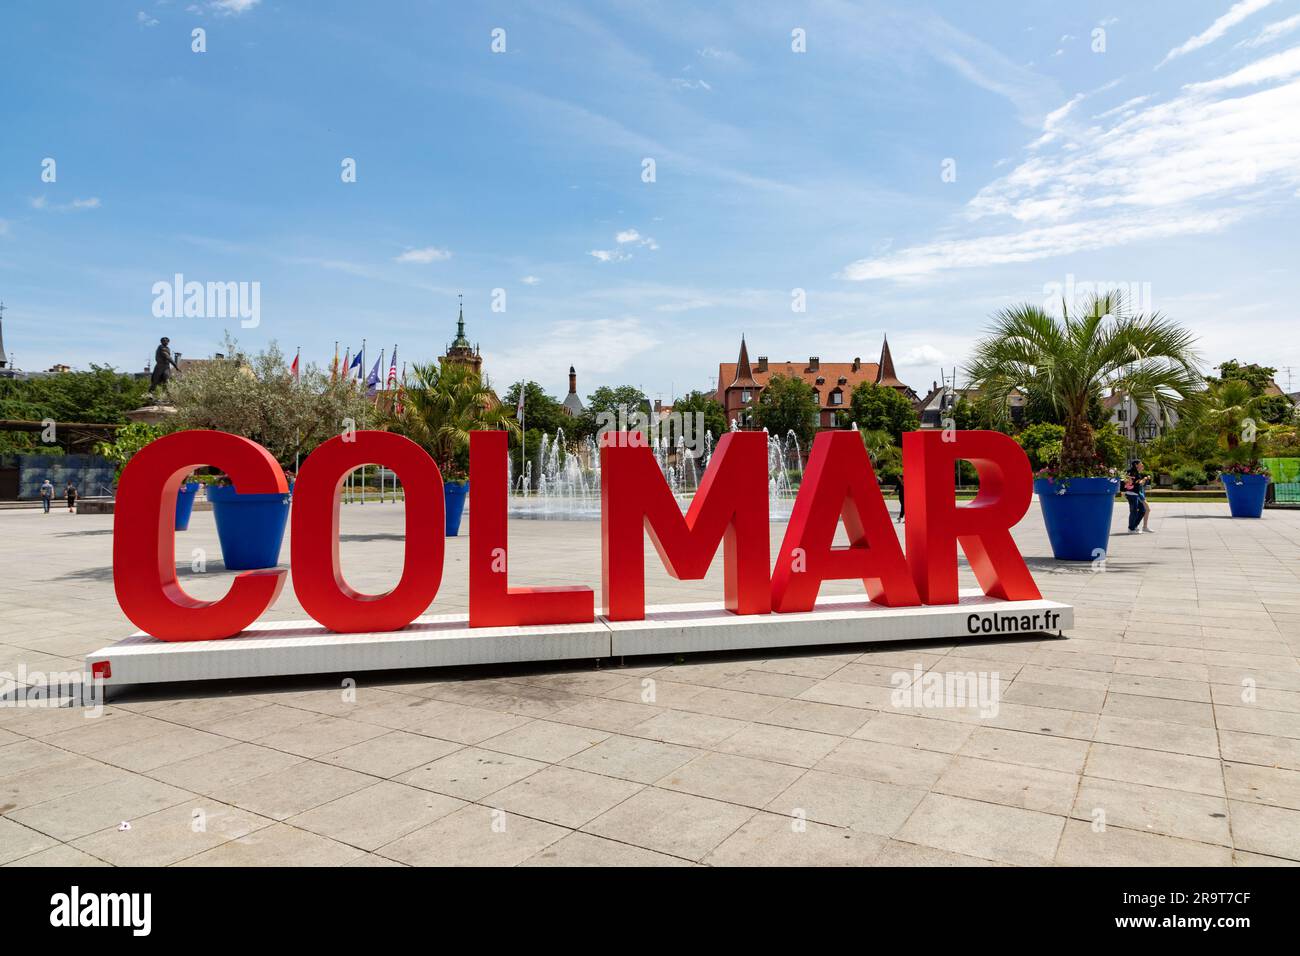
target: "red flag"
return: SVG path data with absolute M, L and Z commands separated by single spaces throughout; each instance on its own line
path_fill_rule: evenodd
M 295 382 L 300 381 L 299 364 L 300 350 L 295 356 L 290 368 L 291 374 Z

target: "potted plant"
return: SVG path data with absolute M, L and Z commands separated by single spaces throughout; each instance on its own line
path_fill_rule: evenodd
M 1191 333 L 1159 315 L 1132 315 L 1117 292 L 1090 297 L 1076 315 L 1065 301 L 1059 320 L 1035 304 L 1023 304 L 998 312 L 987 336 L 978 344 L 968 373 L 972 384 L 994 408 L 1005 408 L 1016 392 L 1028 394 L 1057 412 L 1064 428 L 1058 457 L 1035 475 L 1035 487 L 1055 558 L 1065 560 L 1093 560 L 1107 550 L 1113 507 L 1120 480 L 1099 453 L 1098 434 L 1089 418 L 1089 409 L 1108 393 L 1124 394 L 1140 409 L 1162 417 L 1193 394 L 1202 381 Z
M 1270 479 L 1270 471 L 1257 460 L 1231 463 L 1221 471 L 1219 477 L 1224 486 L 1232 518 L 1261 518 Z
M 1225 489 L 1232 517 L 1261 518 L 1270 477 L 1269 470 L 1259 463 L 1258 417 L 1268 397 L 1255 391 L 1246 380 L 1234 378 L 1225 378 L 1210 382 L 1195 411 L 1195 422 L 1203 435 L 1211 436 L 1226 452 L 1218 476 Z
M 411 383 L 403 389 L 401 406 L 389 412 L 388 427 L 414 441 L 431 454 L 443 477 L 447 536 L 458 535 L 469 484 L 467 469 L 469 438 L 471 431 L 502 428 L 515 433 L 520 428 L 510 408 L 505 407 L 471 366 L 450 362 L 442 364 L 415 364 Z
M 232 570 L 252 570 L 277 566 L 291 504 L 292 484 L 288 493 L 240 493 L 224 478 L 208 486 L 207 497 L 211 503 L 225 568 Z

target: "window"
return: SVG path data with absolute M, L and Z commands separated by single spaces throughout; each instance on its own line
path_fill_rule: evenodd
M 751 399 L 751 391 L 746 389 L 742 391 L 742 402 L 748 403 Z
M 841 389 L 837 388 L 829 394 L 829 405 L 836 406 L 842 405 L 843 393 Z

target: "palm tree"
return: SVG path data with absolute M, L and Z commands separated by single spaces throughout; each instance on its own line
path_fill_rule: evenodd
M 408 437 L 429 452 L 446 478 L 455 480 L 465 476 L 461 459 L 469 444 L 470 431 L 502 428 L 518 433 L 519 423 L 471 367 L 455 363 L 440 365 L 430 363 L 413 365 L 413 381 L 404 391 L 401 414 L 390 413 L 387 424 L 390 429 Z
M 1193 334 L 1160 315 L 1134 315 L 1127 312 L 1122 296 L 1113 292 L 1091 297 L 1076 316 L 1064 301 L 1060 320 L 1034 304 L 1023 304 L 998 312 L 986 338 L 979 343 L 968 373 L 973 385 L 998 408 L 1005 408 L 1009 396 L 1017 389 L 1045 400 L 1063 417 L 1065 430 L 1059 467 L 1064 476 L 1090 476 L 1104 473 L 1088 416 L 1089 405 L 1109 390 L 1125 394 L 1140 409 L 1151 409 L 1164 420 L 1170 411 L 1194 396 L 1202 384 Z
M 1254 394 L 1248 382 L 1238 379 L 1222 379 L 1210 382 L 1194 414 L 1194 426 L 1196 431 L 1204 435 L 1211 435 L 1226 446 L 1230 458 L 1236 458 L 1243 454 L 1253 461 L 1257 456 L 1256 425 L 1268 396 Z

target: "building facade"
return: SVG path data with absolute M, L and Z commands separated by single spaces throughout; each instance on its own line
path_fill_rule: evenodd
M 864 382 L 893 388 L 915 402 L 917 394 L 898 378 L 886 337 L 878 363 L 864 362 L 857 356 L 850 362 L 822 362 L 819 356 L 812 356 L 806 361 L 770 362 L 766 356 L 759 356 L 754 363 L 749 359 L 746 341 L 742 335 L 738 360 L 733 363 L 720 363 L 716 398 L 723 406 L 728 421 L 739 420 L 742 426 L 747 422 L 749 412 L 772 377 L 777 375 L 802 379 L 812 387 L 818 404 L 818 428 L 831 428 L 841 424 L 842 412 L 847 414 L 853 389 Z

